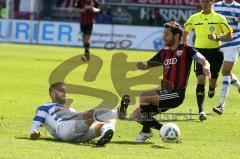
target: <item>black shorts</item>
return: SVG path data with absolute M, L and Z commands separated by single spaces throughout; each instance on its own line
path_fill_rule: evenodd
M 93 24 L 82 25 L 81 23 L 80 27 L 82 35 L 85 36 L 86 35 L 91 36 L 92 31 L 93 27 Z
M 159 96 L 159 105 L 158 107 L 153 105 L 143 106 L 139 108 L 141 108 L 140 111 L 146 113 L 151 113 L 151 115 L 156 115 L 162 112 L 164 112 L 170 109 L 175 108 L 179 106 L 183 103 L 185 97 L 185 93 L 173 92 L 169 93 L 165 93 L 159 90 L 157 90 L 157 92 Z
M 217 79 L 219 75 L 219 72 L 221 68 L 223 61 L 223 54 L 220 50 L 219 48 L 213 49 L 199 49 L 197 48 L 198 51 L 208 60 L 210 64 L 211 78 L 213 79 Z M 195 70 L 196 76 L 204 74 L 203 71 L 203 66 L 198 63 L 194 63 L 196 64 L 196 68 Z

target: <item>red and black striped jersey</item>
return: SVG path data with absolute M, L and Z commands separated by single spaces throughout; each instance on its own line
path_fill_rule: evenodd
M 95 22 L 95 14 L 94 12 L 90 10 L 86 10 L 86 11 L 80 13 L 80 24 L 85 25 L 94 24 Z M 96 8 L 98 8 L 98 4 L 97 0 L 78 0 L 74 3 L 74 7 L 82 9 L 87 5 L 90 5 Z
M 169 48 L 165 48 L 161 50 L 153 57 L 148 61 L 149 64 L 153 66 L 158 66 L 162 65 L 163 67 L 163 72 L 162 89 L 166 89 L 168 91 L 185 91 L 189 77 L 193 56 L 198 52 L 192 46 L 180 44 L 176 50 L 170 50 Z

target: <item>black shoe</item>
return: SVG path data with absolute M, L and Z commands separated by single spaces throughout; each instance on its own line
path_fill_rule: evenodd
M 107 130 L 103 136 L 97 141 L 96 146 L 99 147 L 103 146 L 111 140 L 113 136 L 114 132 L 114 131 L 110 129 L 108 130 Z
M 223 112 L 223 108 L 220 104 L 219 106 L 213 108 L 213 111 L 218 114 L 221 115 Z
M 215 90 L 211 90 L 213 91 L 209 90 L 208 92 L 208 96 L 209 98 L 213 98 L 215 94 Z
M 202 123 L 202 121 L 207 119 L 206 114 L 203 112 L 202 111 L 199 115 L 199 119 Z
M 128 106 L 131 100 L 130 96 L 128 95 L 124 95 L 121 101 L 121 104 L 119 108 L 118 109 L 118 118 L 121 119 L 125 119 L 126 118 L 126 114 Z
M 81 57 L 82 61 L 84 61 L 85 62 L 90 60 L 90 54 L 89 53 L 85 53 L 84 56 Z

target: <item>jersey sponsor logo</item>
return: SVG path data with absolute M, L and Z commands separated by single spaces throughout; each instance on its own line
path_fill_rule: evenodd
M 184 50 L 177 50 L 177 57 L 180 57 L 182 55 L 183 51 Z
M 164 62 L 165 67 L 166 66 L 171 65 L 173 65 L 177 63 L 177 58 L 172 58 L 170 59 L 166 59 Z

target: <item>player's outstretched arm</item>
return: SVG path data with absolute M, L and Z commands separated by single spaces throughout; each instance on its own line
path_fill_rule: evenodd
M 140 61 L 138 62 L 137 63 L 137 68 L 140 70 L 145 70 L 150 69 L 148 67 L 148 63 L 145 61 Z

